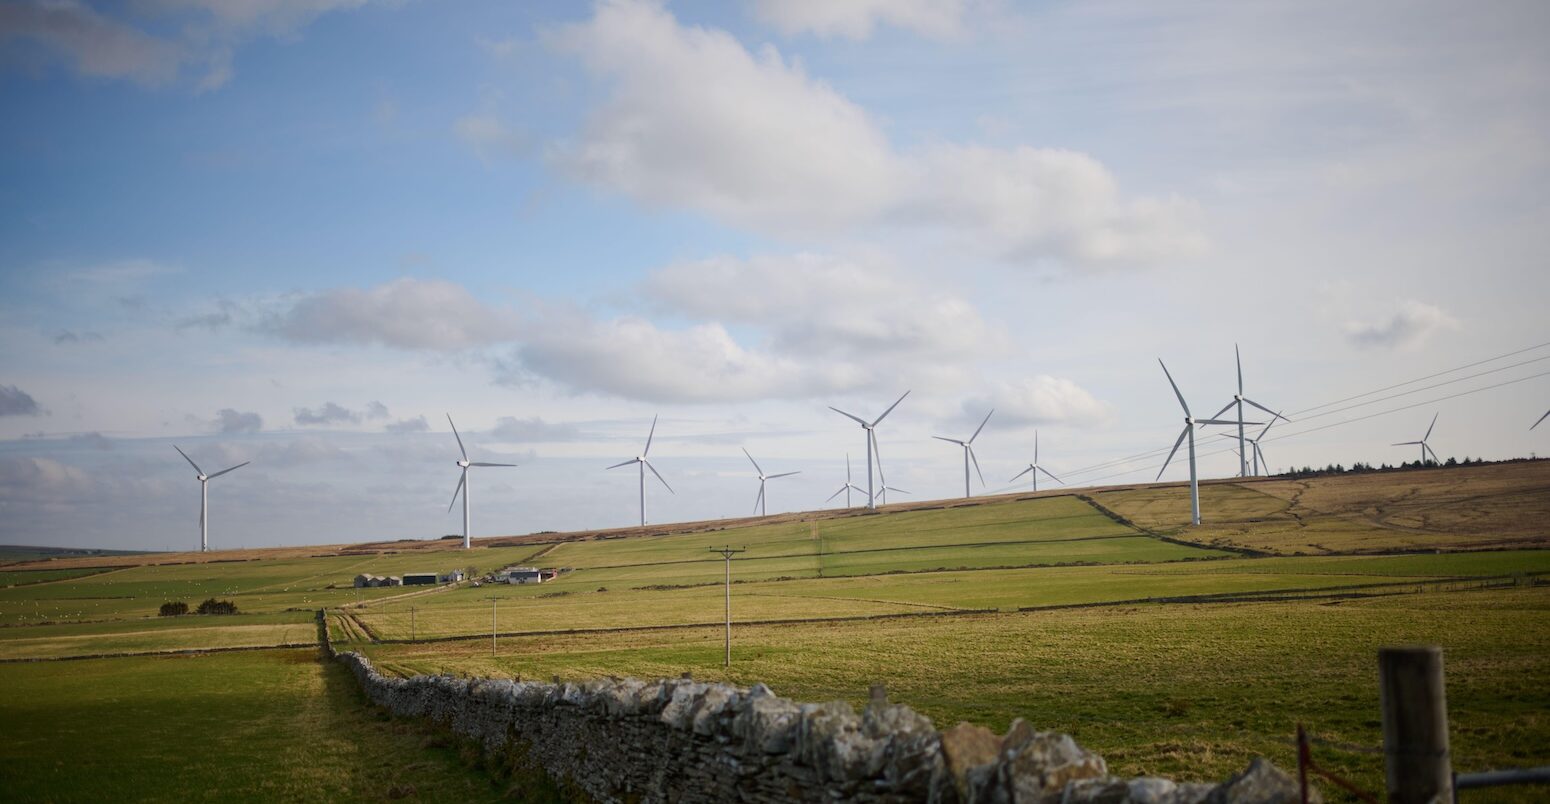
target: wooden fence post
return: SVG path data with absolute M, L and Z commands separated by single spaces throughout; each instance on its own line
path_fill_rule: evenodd
M 1422 804 L 1435 801 L 1451 802 L 1453 798 L 1442 650 L 1436 646 L 1382 648 L 1379 652 L 1380 695 L 1388 800 L 1396 804 Z

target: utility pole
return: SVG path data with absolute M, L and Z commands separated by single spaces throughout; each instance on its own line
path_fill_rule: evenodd
M 720 553 L 724 557 L 726 564 L 725 601 L 724 667 L 730 667 L 730 648 L 731 626 L 730 601 L 730 563 L 733 555 L 746 551 L 746 548 L 731 548 L 727 546 L 723 548 L 709 548 L 710 552 Z
M 416 625 L 415 608 L 411 606 L 411 641 L 415 641 L 416 635 Z
M 497 620 L 497 596 L 492 595 L 489 599 L 492 601 L 492 625 L 491 644 L 492 658 L 496 656 Z

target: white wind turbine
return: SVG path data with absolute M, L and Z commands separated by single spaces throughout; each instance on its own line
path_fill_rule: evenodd
M 1268 460 L 1264 459 L 1260 443 L 1273 425 L 1277 421 L 1273 418 L 1255 438 L 1243 438 L 1251 448 L 1253 456 L 1253 476 L 1261 476 L 1261 463 L 1263 462 L 1266 473 L 1269 469 Z M 1219 435 L 1224 438 L 1235 440 L 1237 437 L 1225 433 Z
M 869 423 L 864 419 L 831 406 L 830 409 L 855 421 L 862 427 L 866 434 L 867 444 L 868 500 L 868 509 L 876 509 L 876 497 L 872 475 L 873 457 L 877 449 L 877 440 L 875 434 L 875 428 L 911 391 L 907 391 L 881 415 Z M 881 461 L 879 456 L 877 461 L 881 473 Z
M 470 520 L 470 510 L 468 476 L 469 469 L 475 467 L 513 467 L 517 465 L 509 464 L 481 462 L 470 462 L 460 435 L 456 429 L 449 414 L 446 415 L 458 444 L 462 458 L 456 462 L 461 469 L 460 479 L 448 508 L 449 513 L 461 494 L 463 502 L 463 549 L 471 549 Z
M 1243 417 L 1244 413 L 1243 405 L 1246 403 L 1272 415 L 1272 423 L 1278 418 L 1289 422 L 1290 420 L 1280 414 L 1244 396 L 1241 356 L 1237 343 L 1235 346 L 1235 358 L 1237 369 L 1237 392 L 1231 400 L 1211 418 L 1216 418 L 1235 406 L 1237 407 L 1238 433 L 1238 454 L 1240 458 L 1240 476 L 1248 476 L 1248 459 L 1246 443 L 1250 440 L 1245 437 Z
M 201 552 L 208 552 L 208 519 L 207 514 L 208 504 L 208 481 L 216 477 L 226 474 L 251 463 L 247 461 L 235 466 L 208 475 L 185 453 L 174 444 L 174 447 L 196 471 L 197 477 L 201 484 L 201 509 L 199 518 L 201 535 Z
M 979 475 L 983 487 L 985 483 L 972 448 L 972 444 L 984 427 L 990 417 L 994 413 L 994 409 L 992 409 L 967 441 L 938 436 L 933 436 L 933 438 L 958 445 L 962 448 L 964 455 L 965 499 L 972 496 L 971 492 L 969 468 L 972 459 L 975 471 Z
M 887 484 L 882 460 L 879 452 L 876 456 L 879 486 L 878 491 L 878 496 L 883 504 L 887 504 L 887 492 L 891 491 L 902 494 L 911 494 L 911 492 L 891 486 Z
M 1426 461 L 1429 452 L 1433 460 L 1439 464 L 1442 462 L 1437 457 L 1435 452 L 1429 446 L 1428 441 L 1437 420 L 1438 414 L 1434 414 L 1434 417 L 1426 433 L 1421 440 L 1409 442 L 1399 442 L 1391 445 L 1398 446 L 1420 445 L 1421 451 L 1421 464 L 1424 465 Z
M 1033 491 L 1037 492 L 1038 488 L 1037 473 L 1042 472 L 1051 479 L 1063 485 L 1061 480 L 1039 464 L 1039 446 L 1038 433 L 1036 429 L 1035 436 L 1034 461 L 1025 469 L 1009 480 L 1008 484 L 1014 482 L 1025 474 L 1030 476 Z
M 831 501 L 841 493 L 845 493 L 846 497 L 846 509 L 852 507 L 850 492 L 853 490 L 858 492 L 862 490 L 853 484 L 851 477 L 851 469 L 849 456 L 847 452 L 846 457 L 847 476 L 845 484 L 841 487 L 824 502 L 826 503 Z
M 640 511 L 640 523 L 643 527 L 646 523 L 645 512 L 644 473 L 648 468 L 670 493 L 675 493 L 648 460 L 649 451 L 653 438 L 658 416 L 654 416 L 650 431 L 648 433 L 648 439 L 641 455 L 606 468 L 611 469 L 638 463 L 639 477 Z
M 911 494 L 911 492 L 891 486 L 884 485 L 879 488 L 879 494 L 882 504 L 887 505 L 887 492 L 891 491 L 902 494 Z
M 1182 443 L 1187 439 L 1189 443 L 1190 494 L 1191 500 L 1191 520 L 1193 525 L 1200 525 L 1200 511 L 1194 430 L 1196 425 L 1214 425 L 1261 424 L 1257 422 L 1242 422 L 1238 420 L 1194 419 L 1186 402 L 1163 362 L 1159 358 L 1159 362 L 1185 414 L 1183 429 L 1158 474 L 1159 479 Z
M 767 476 L 744 447 L 745 455 L 755 467 L 760 481 L 759 493 L 756 499 L 755 508 L 763 516 L 767 516 L 767 509 L 766 484 L 767 480 L 795 475 L 800 473 L 801 470 L 771 475 Z

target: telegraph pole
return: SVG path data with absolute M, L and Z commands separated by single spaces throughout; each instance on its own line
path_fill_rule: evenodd
M 730 601 L 730 563 L 733 555 L 746 551 L 746 548 L 731 548 L 727 546 L 723 548 L 709 548 L 709 552 L 720 553 L 726 561 L 725 606 L 724 667 L 730 667 L 730 648 L 731 626 Z
M 411 642 L 415 641 L 416 635 L 416 626 L 415 607 L 411 607 Z
M 489 599 L 492 601 L 492 623 L 491 644 L 492 658 L 496 656 L 497 618 L 497 596 L 492 595 Z

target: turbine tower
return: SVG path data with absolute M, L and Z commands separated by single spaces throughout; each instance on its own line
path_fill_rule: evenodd
M 658 416 L 654 416 L 645 447 L 641 455 L 606 468 L 612 469 L 638 463 L 639 478 L 640 518 L 641 527 L 646 524 L 645 509 L 644 474 L 647 469 L 651 471 L 670 493 L 675 493 L 648 460 L 649 451 L 653 438 Z
M 1063 485 L 1061 480 L 1039 464 L 1039 442 L 1037 429 L 1035 435 L 1034 461 L 1025 469 L 1009 480 L 1008 484 L 1014 482 L 1025 474 L 1030 476 L 1033 491 L 1038 492 L 1038 473 L 1042 472 L 1051 479 Z
M 1260 476 L 1262 460 L 1267 473 L 1269 468 L 1268 461 L 1264 459 L 1260 444 L 1267 432 L 1275 422 L 1274 417 L 1256 437 L 1243 439 L 1250 445 L 1253 456 L 1253 476 Z M 1238 438 L 1226 433 L 1218 435 L 1224 438 L 1233 439 Z
M 933 436 L 933 438 L 958 445 L 962 448 L 964 455 L 965 498 L 972 497 L 971 490 L 969 468 L 972 459 L 975 471 L 979 475 L 983 487 L 985 483 L 972 448 L 972 444 L 982 430 L 990 417 L 994 412 L 993 408 L 968 440 L 960 440 L 939 436 Z
M 468 475 L 469 469 L 475 467 L 513 467 L 517 465 L 510 464 L 479 462 L 470 462 L 463 443 L 449 414 L 446 415 L 458 444 L 462 458 L 456 462 L 461 469 L 460 479 L 448 508 L 449 513 L 461 494 L 463 502 L 463 549 L 471 549 L 470 514 Z
M 1158 360 L 1184 412 L 1184 427 L 1158 474 L 1158 480 L 1183 442 L 1188 439 L 1189 445 L 1189 456 L 1191 515 L 1192 524 L 1198 526 L 1200 522 L 1200 511 L 1194 430 L 1196 425 L 1222 425 L 1261 424 L 1257 422 L 1241 422 L 1241 420 L 1194 419 L 1182 395 L 1163 362 Z
M 759 493 L 755 505 L 761 516 L 767 516 L 766 504 L 767 500 L 765 487 L 767 480 L 790 476 L 800 473 L 801 470 L 771 475 L 767 476 L 744 447 L 745 455 L 755 467 L 760 481 Z
M 226 474 L 250 463 L 246 461 L 235 466 L 208 475 L 179 448 L 175 444 L 174 447 L 196 471 L 197 477 L 201 484 L 201 509 L 199 518 L 201 537 L 201 552 L 208 552 L 208 520 L 207 516 L 208 486 L 208 481 L 216 477 Z
M 1439 464 L 1442 462 L 1437 457 L 1435 452 L 1429 447 L 1428 441 L 1436 422 L 1438 414 L 1434 414 L 1434 419 L 1422 439 L 1418 441 L 1404 442 L 1399 442 L 1391 446 L 1402 446 L 1419 445 L 1421 449 L 1421 464 L 1424 466 L 1426 462 L 1426 458 L 1429 452 L 1434 461 Z
M 868 509 L 876 510 L 876 498 L 872 476 L 873 456 L 877 449 L 877 440 L 875 434 L 875 427 L 911 392 L 907 391 L 877 418 L 869 423 L 864 419 L 831 406 L 830 409 L 855 421 L 862 427 L 866 435 L 867 454 L 868 492 Z M 881 471 L 881 462 L 878 456 L 879 474 Z
M 831 501 L 841 493 L 845 493 L 846 497 L 846 507 L 847 509 L 852 507 L 850 492 L 853 490 L 858 491 L 862 491 L 853 484 L 851 477 L 851 469 L 849 456 L 847 452 L 846 457 L 847 476 L 845 484 L 841 487 L 824 502 L 826 503 Z
M 1248 477 L 1247 450 L 1245 445 L 1248 441 L 1245 435 L 1243 418 L 1244 414 L 1243 405 L 1246 403 L 1272 415 L 1272 424 L 1277 417 L 1289 422 L 1290 420 L 1280 414 L 1244 396 L 1243 379 L 1241 364 L 1241 355 L 1237 344 L 1235 344 L 1235 360 L 1237 368 L 1237 391 L 1232 400 L 1215 414 L 1212 418 L 1218 417 L 1233 407 L 1237 406 L 1238 434 L 1238 454 L 1240 458 L 1240 477 Z

